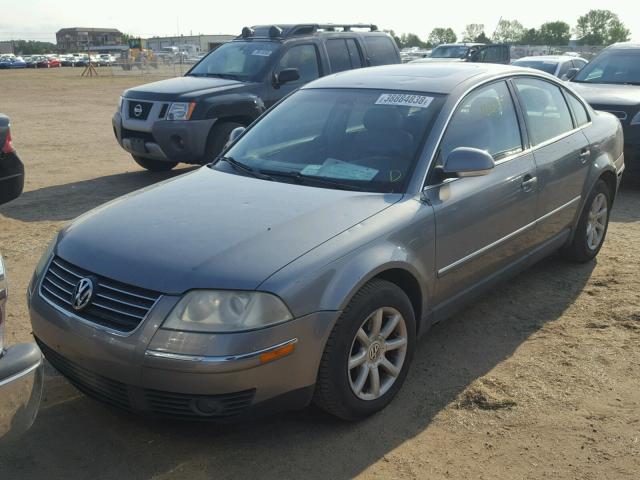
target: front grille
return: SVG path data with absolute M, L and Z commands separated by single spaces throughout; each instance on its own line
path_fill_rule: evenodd
M 99 276 L 75 266 L 58 257 L 54 257 L 41 283 L 41 295 L 55 305 L 88 321 L 122 332 L 129 332 L 135 329 L 146 316 L 161 294 L 151 291 L 138 288 Z M 90 278 L 94 284 L 94 293 L 88 305 L 80 311 L 74 310 L 72 306 L 73 291 L 78 283 L 82 278 Z
M 92 372 L 70 361 L 54 351 L 36 337 L 36 342 L 46 358 L 52 366 L 68 379 L 74 386 L 84 393 L 88 395 L 113 405 L 127 410 L 131 409 L 131 404 L 126 385 L 111 379 L 102 376 Z
M 138 138 L 143 140 L 146 142 L 151 142 L 155 143 L 156 141 L 152 133 L 150 132 L 144 132 L 138 131 L 122 128 L 121 133 L 122 138 Z
M 149 102 L 145 102 L 133 100 L 128 100 L 128 113 L 130 119 L 139 120 L 145 120 L 147 119 L 153 105 L 153 103 Z
M 156 415 L 189 419 L 196 419 L 230 417 L 239 415 L 251 405 L 255 394 L 255 389 L 235 393 L 212 395 L 198 395 L 167 392 L 152 390 L 145 390 L 145 397 L 148 407 L 152 413 Z

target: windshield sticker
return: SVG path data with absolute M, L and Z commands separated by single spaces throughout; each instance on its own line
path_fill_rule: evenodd
M 252 51 L 251 55 L 256 56 L 263 56 L 267 57 L 271 55 L 272 53 L 272 51 L 268 50 L 256 50 Z
M 359 165 L 355 165 L 350 163 L 331 158 L 329 158 L 321 165 L 309 165 L 300 172 L 305 175 L 310 175 L 340 179 L 366 181 L 370 181 L 378 174 L 379 170 Z
M 435 98 L 427 96 L 408 94 L 381 94 L 377 101 L 374 103 L 377 105 L 383 105 L 402 106 L 424 108 L 428 108 L 433 100 Z

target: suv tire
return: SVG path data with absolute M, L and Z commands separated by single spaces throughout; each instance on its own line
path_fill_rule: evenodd
M 385 408 L 397 394 L 406 377 L 415 347 L 416 327 L 413 307 L 406 293 L 395 284 L 381 279 L 374 279 L 365 285 L 352 299 L 336 323 L 328 340 L 320 364 L 314 395 L 314 403 L 326 412 L 345 420 L 355 420 L 369 416 Z M 382 312 L 379 317 L 378 326 L 374 328 L 377 312 Z
M 213 126 L 207 142 L 203 164 L 211 163 L 221 153 L 229 138 L 230 133 L 236 128 L 246 126 L 236 122 L 224 122 Z
M 171 170 L 177 166 L 177 162 L 171 162 L 146 158 L 134 155 L 131 155 L 136 163 L 147 170 L 155 172 L 165 172 Z

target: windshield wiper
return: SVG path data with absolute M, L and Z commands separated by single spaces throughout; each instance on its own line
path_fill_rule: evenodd
M 307 175 L 297 172 L 291 171 L 261 170 L 258 172 L 271 176 L 277 176 L 294 180 L 299 183 L 312 183 L 329 186 L 336 189 L 354 191 L 366 191 L 366 189 L 353 185 L 315 176 Z
M 272 180 L 274 178 L 260 171 L 258 171 L 241 162 L 239 162 L 231 157 L 222 156 L 218 159 L 228 163 L 235 169 L 242 172 L 246 173 L 256 178 L 267 180 Z

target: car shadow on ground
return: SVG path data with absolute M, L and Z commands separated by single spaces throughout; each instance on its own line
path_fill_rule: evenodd
M 65 221 L 73 219 L 91 209 L 116 198 L 134 191 L 194 170 L 199 167 L 188 167 L 174 170 L 169 172 L 158 172 L 138 171 L 116 174 L 67 184 L 51 186 L 25 192 L 17 199 L 0 207 L 0 215 L 26 222 L 49 221 Z
M 359 423 L 344 423 L 312 408 L 301 411 L 280 414 L 255 421 L 224 425 L 147 419 L 116 410 L 80 395 L 71 386 L 69 398 L 42 410 L 34 426 L 20 441 L 0 453 L 0 470 L 9 478 L 47 479 L 52 478 L 137 479 L 198 478 L 321 478 L 350 479 L 427 428 L 439 412 L 457 401 L 470 384 L 510 357 L 519 346 L 548 323 L 558 319 L 574 301 L 590 278 L 596 262 L 580 265 L 568 264 L 553 256 L 544 260 L 513 280 L 497 287 L 483 298 L 447 321 L 434 326 L 421 340 L 407 380 L 399 395 L 385 411 Z M 50 376 L 47 384 L 56 380 Z

